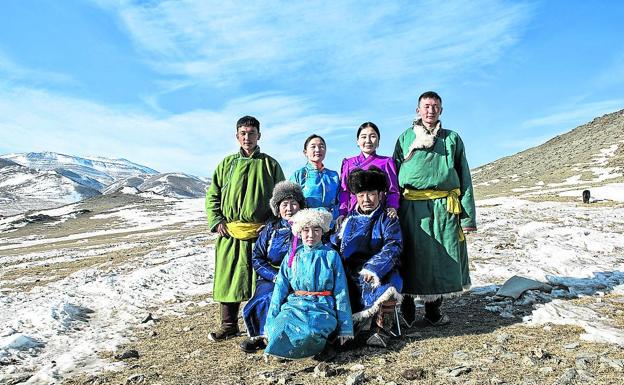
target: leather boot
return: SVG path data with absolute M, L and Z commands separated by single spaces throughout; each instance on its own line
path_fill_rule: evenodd
M 412 297 L 406 296 L 403 301 L 401 305 L 401 313 L 402 319 L 405 323 L 407 327 L 411 327 L 414 323 L 416 318 L 416 308 L 414 300 Z
M 240 303 L 220 303 L 221 321 L 221 326 L 217 331 L 209 333 L 208 338 L 212 341 L 221 341 L 239 335 L 238 320 L 238 314 Z
M 425 302 L 425 320 L 430 324 L 434 326 L 441 326 L 449 323 L 450 321 L 447 315 L 442 315 L 440 309 L 442 302 L 442 296 L 436 300 L 432 302 Z

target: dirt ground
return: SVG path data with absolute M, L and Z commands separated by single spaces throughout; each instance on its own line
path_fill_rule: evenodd
M 134 348 L 139 354 L 139 358 L 128 359 L 120 371 L 95 374 L 78 374 L 63 383 L 67 385 L 128 384 L 237 384 L 241 385 L 258 384 L 432 384 L 621 384 L 624 373 L 624 350 L 618 346 L 585 342 L 579 339 L 583 329 L 575 327 L 551 325 L 532 327 L 521 324 L 521 315 L 531 313 L 531 307 L 514 309 L 515 318 L 505 318 L 484 309 L 487 301 L 483 295 L 467 294 L 461 297 L 444 302 L 443 309 L 453 321 L 448 325 L 437 327 L 415 327 L 403 330 L 403 336 L 392 340 L 386 349 L 362 345 L 340 352 L 330 364 L 322 364 L 312 359 L 282 362 L 272 359 L 265 362 L 262 353 L 246 354 L 237 347 L 245 335 L 218 343 L 209 342 L 206 335 L 218 326 L 218 308 L 216 304 L 200 306 L 195 304 L 206 298 L 199 298 L 187 308 L 185 316 L 158 319 L 152 327 L 140 329 L 136 332 L 136 341 L 102 356 L 116 362 L 115 355 Z M 606 296 L 601 301 L 621 305 L 622 298 Z

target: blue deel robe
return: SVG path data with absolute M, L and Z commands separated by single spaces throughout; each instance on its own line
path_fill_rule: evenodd
M 325 168 L 321 170 L 316 169 L 309 161 L 305 166 L 295 171 L 289 179 L 302 187 L 303 193 L 306 200 L 306 208 L 324 208 L 334 215 L 331 227 L 333 229 L 336 219 L 339 215 L 339 195 L 340 183 L 339 174 L 335 171 Z
M 379 205 L 371 214 L 361 214 L 357 208 L 351 211 L 345 219 L 339 232 L 332 236 L 332 243 L 340 250 L 344 263 L 348 281 L 354 321 L 358 321 L 375 315 L 384 301 L 393 299 L 400 303 L 402 299 L 401 293 L 403 282 L 398 270 L 402 248 L 402 237 L 400 224 L 397 218 L 392 219 L 386 213 L 383 205 Z M 365 272 L 375 277 L 373 284 L 364 281 L 360 273 Z
M 290 224 L 284 219 L 269 222 L 259 235 L 255 243 L 252 254 L 252 264 L 257 276 L 255 291 L 252 297 L 243 308 L 243 319 L 247 329 L 248 335 L 251 337 L 264 335 L 264 328 L 267 314 L 274 286 L 274 281 L 277 275 L 281 262 L 288 253 L 293 237 Z
M 294 359 L 310 357 L 322 351 L 330 334 L 335 332 L 335 336 L 353 336 L 353 325 L 346 278 L 339 254 L 328 246 L 320 243 L 311 247 L 305 245 L 298 249 L 291 267 L 288 266 L 289 255 L 284 258 L 277 277 L 265 328 L 268 342 L 264 353 L 283 358 Z M 332 295 L 324 296 L 309 295 L 299 296 L 294 294 L 295 290 L 320 292 L 321 291 L 331 291 Z

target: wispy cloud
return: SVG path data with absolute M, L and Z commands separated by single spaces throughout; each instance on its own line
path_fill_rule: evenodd
M 65 74 L 30 68 L 17 63 L 7 54 L 0 50 L 0 76 L 7 81 L 31 84 L 62 85 L 75 85 L 76 81 L 70 76 Z
M 531 5 L 492 0 L 444 2 L 433 1 L 375 2 L 348 1 L 332 2 L 219 2 L 186 0 L 188 1 L 135 3 L 129 1 L 99 2 L 115 11 L 137 46 L 156 69 L 168 74 L 187 76 L 206 83 L 226 85 L 260 79 L 271 80 L 289 78 L 295 81 L 303 77 L 307 80 L 350 82 L 365 79 L 369 81 L 402 79 L 406 76 L 419 75 L 435 78 L 444 77 L 459 69 L 467 69 L 497 61 L 506 48 L 516 41 L 532 11 Z
M 47 150 L 81 156 L 94 155 L 128 159 L 164 171 L 183 171 L 202 176 L 210 175 L 218 163 L 225 155 L 236 151 L 238 147 L 235 137 L 235 122 L 240 116 L 240 111 L 247 111 L 260 119 L 262 124 L 261 148 L 281 161 L 287 173 L 304 163 L 301 147 L 305 138 L 312 132 L 333 136 L 342 134 L 347 130 L 352 131 L 353 117 L 312 113 L 310 104 L 303 99 L 274 94 L 259 94 L 233 100 L 219 110 L 199 110 L 160 118 L 126 106 L 107 106 L 84 100 L 62 96 L 45 91 L 29 88 L 12 88 L 0 83 L 0 130 L 3 134 L 0 143 L 0 153 Z
M 550 127 L 557 128 L 564 125 L 566 129 L 570 129 L 577 125 L 583 124 L 595 117 L 624 108 L 624 99 L 616 99 L 593 102 L 579 102 L 573 105 L 569 105 L 559 109 L 558 111 L 546 116 L 530 119 L 522 123 L 522 128 Z

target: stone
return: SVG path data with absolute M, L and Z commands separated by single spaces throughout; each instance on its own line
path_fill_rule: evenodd
M 531 367 L 536 365 L 537 364 L 537 360 L 535 358 L 527 356 L 523 356 L 522 363 L 525 366 Z
M 320 362 L 314 369 L 313 373 L 314 377 L 321 377 L 323 378 L 335 376 L 337 373 L 336 369 L 334 368 L 329 364 L 325 362 Z
M 424 369 L 420 368 L 412 368 L 404 370 L 401 374 L 401 377 L 406 380 L 410 381 L 417 380 L 421 380 L 425 378 L 426 377 L 426 373 Z
M 410 355 L 413 359 L 414 358 L 421 356 L 423 353 L 423 352 L 419 350 L 416 350 L 412 352 L 411 351 Z
M 575 343 L 571 343 L 566 345 L 564 345 L 564 349 L 569 350 L 574 350 L 580 347 L 580 343 L 576 342 Z
M 575 362 L 575 367 L 580 370 L 587 369 L 589 362 L 590 361 L 585 358 L 577 358 Z
M 552 286 L 535 280 L 519 276 L 513 276 L 505 282 L 496 294 L 497 296 L 510 297 L 514 299 L 518 299 L 525 291 L 530 290 L 539 290 L 547 292 L 552 292 Z
M 365 368 L 365 366 L 361 364 L 354 364 L 348 369 L 351 371 L 363 371 Z
M 498 343 L 502 344 L 508 342 L 510 338 L 510 335 L 507 333 L 503 333 L 505 332 L 497 334 L 496 339 Z
M 549 374 L 553 372 L 555 370 L 551 367 L 547 366 L 548 367 L 543 367 L 538 369 L 540 373 L 545 374 Z
M 353 373 L 348 376 L 346 381 L 345 384 L 348 385 L 358 385 L 363 383 L 365 379 L 365 375 L 363 371 Z
M 151 313 L 147 313 L 149 314 L 140 322 L 143 324 L 144 324 L 151 321 L 155 321 L 155 320 L 152 315 Z
M 576 369 L 570 368 L 565 371 L 554 383 L 553 381 L 553 385 L 567 385 L 572 384 L 577 374 L 577 373 Z
M 126 385 L 143 384 L 148 383 L 144 374 L 136 374 L 131 376 L 126 379 Z
M 465 361 L 469 359 L 470 358 L 469 354 L 463 351 L 455 351 L 453 354 L 453 359 L 457 361 Z
M 604 357 L 600 357 L 600 363 L 608 366 L 614 369 L 619 372 L 620 372 L 624 371 L 624 360 L 615 360 Z
M 137 359 L 139 358 L 139 354 L 137 350 L 131 349 L 127 351 L 126 351 L 121 354 L 115 355 L 114 358 L 120 360 L 124 360 L 133 358 Z
M 501 385 L 505 384 L 505 381 L 502 380 L 495 377 L 494 377 L 490 379 L 489 382 L 490 385 Z
M 457 377 L 464 374 L 470 373 L 473 370 L 469 367 L 464 365 L 453 368 L 451 368 L 448 373 L 449 376 L 453 377 Z

